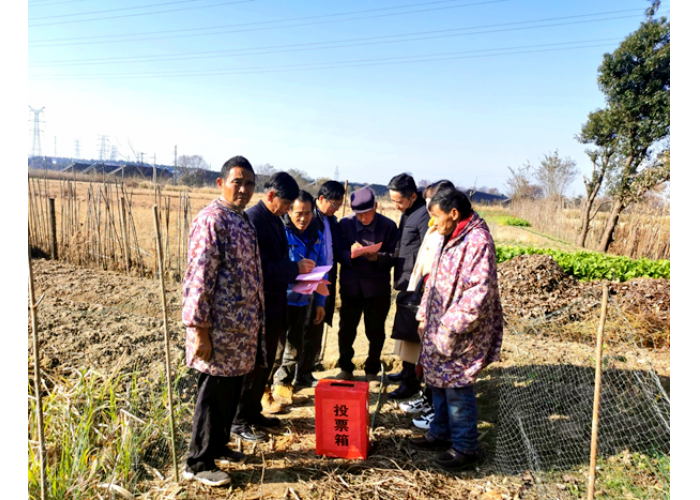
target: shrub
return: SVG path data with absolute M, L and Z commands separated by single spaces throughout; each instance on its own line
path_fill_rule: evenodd
M 499 216 L 497 219 L 498 224 L 504 226 L 530 227 L 532 225 L 526 220 L 512 216 Z
M 614 280 L 622 282 L 641 277 L 670 279 L 670 260 L 653 260 L 644 258 L 634 259 L 623 256 L 617 256 L 588 251 L 564 252 L 559 250 L 512 246 L 496 247 L 497 262 L 504 262 L 518 255 L 543 254 L 550 255 L 566 273 L 572 275 L 581 281 L 602 280 Z

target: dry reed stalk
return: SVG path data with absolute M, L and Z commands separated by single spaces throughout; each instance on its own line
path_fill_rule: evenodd
M 129 245 L 128 236 L 126 217 L 125 199 L 123 196 L 119 198 L 119 206 L 120 226 L 122 239 L 123 249 L 123 256 L 125 272 L 128 273 L 130 269 Z

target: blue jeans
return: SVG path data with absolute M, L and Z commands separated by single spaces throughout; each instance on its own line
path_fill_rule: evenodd
M 441 388 L 431 387 L 435 417 L 431 423 L 429 433 L 435 438 L 452 441 L 453 448 L 460 452 L 468 454 L 476 452 L 478 442 L 476 397 L 472 385 L 459 388 Z

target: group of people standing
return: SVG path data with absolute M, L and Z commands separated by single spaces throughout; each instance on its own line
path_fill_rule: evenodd
M 329 181 L 320 186 L 316 199 L 300 188 L 288 173 L 278 171 L 265 183 L 262 201 L 245 211 L 255 189 L 255 172 L 247 159 L 237 155 L 224 163 L 217 184 L 222 194 L 197 215 L 191 225 L 187 268 L 183 281 L 183 321 L 186 326 L 186 363 L 199 372 L 192 433 L 184 476 L 214 487 L 230 483 L 229 475 L 217 467 L 243 460 L 244 455 L 227 447 L 231 434 L 252 441 L 266 437 L 268 431 L 282 425 L 279 419 L 271 416 L 293 402 L 295 388 L 316 386 L 314 372 L 321 347 L 324 324 L 332 325 L 337 285 L 340 296 L 338 340 L 340 379 L 355 380 L 354 343 L 362 316 L 369 347 L 363 374 L 372 391 L 378 389 L 386 320 L 392 305 L 392 288 L 398 292 L 392 337 L 396 340 L 395 352 L 402 359 L 402 370 L 389 377 L 400 386 L 388 395 L 396 400 L 419 396 L 400 405 L 406 412 L 424 412 L 413 422 L 429 431 L 410 445 L 422 450 L 446 450 L 434 463 L 447 470 L 459 470 L 476 462 L 477 429 L 476 400 L 473 385 L 477 375 L 487 364 L 498 359 L 503 325 L 497 282 L 494 245 L 485 222 L 472 210 L 468 197 L 446 180 L 433 184 L 422 194 L 409 174 L 396 175 L 389 183 L 390 197 L 402 214 L 399 225 L 378 212 L 374 192 L 365 186 L 350 195 L 351 214 L 338 221 L 335 215 L 345 200 L 345 189 L 339 182 Z M 309 295 L 292 290 L 298 275 L 308 273 L 320 266 L 328 266 L 328 295 L 317 290 Z

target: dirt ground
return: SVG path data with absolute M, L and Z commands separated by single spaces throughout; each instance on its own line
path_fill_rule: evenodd
M 164 493 L 181 498 L 467 498 L 480 499 L 525 498 L 532 479 L 526 473 L 518 476 L 496 475 L 487 462 L 475 471 L 448 475 L 431 468 L 429 454 L 417 453 L 406 446 L 406 439 L 419 433 L 406 415 L 384 397 L 372 436 L 374 446 L 371 459 L 365 462 L 319 458 L 314 453 L 314 422 L 313 389 L 302 390 L 290 412 L 281 416 L 285 430 L 264 444 L 243 443 L 243 450 L 251 455 L 245 463 L 232 467 L 233 486 L 213 491 L 191 483 L 153 482 L 153 493 L 140 498 L 161 498 Z M 37 312 L 42 350 L 41 367 L 48 375 L 61 375 L 81 366 L 106 371 L 119 364 L 123 370 L 137 369 L 153 379 L 162 372 L 163 320 L 160 284 L 155 280 L 90 269 L 42 259 L 32 261 L 36 297 L 43 297 Z M 557 266 L 540 256 L 524 256 L 499 266 L 502 297 L 507 326 L 501 362 L 493 366 L 500 369 L 523 363 L 566 363 L 590 366 L 591 342 L 571 343 L 563 326 L 554 337 L 522 334 L 524 325 L 565 309 L 571 321 L 582 319 L 569 311 L 572 307 L 582 315 L 591 314 L 598 299 L 587 299 L 599 292 L 601 283 L 576 283 L 557 271 Z M 668 280 L 637 280 L 624 284 L 610 283 L 612 297 L 621 308 L 649 320 L 657 338 L 670 331 L 670 285 Z M 609 355 L 623 351 L 627 366 L 652 366 L 658 375 L 670 378 L 670 357 L 668 343 L 649 349 L 641 343 L 610 345 Z M 168 283 L 166 289 L 172 363 L 183 363 L 184 329 L 180 321 L 180 284 Z M 488 405 L 488 394 L 478 393 L 481 414 L 479 426 L 484 454 L 488 455 L 494 446 L 490 430 L 496 425 L 497 411 Z M 328 329 L 322 372 L 316 373 L 317 378 L 332 377 L 337 371 L 337 310 L 333 327 Z M 367 352 L 367 343 L 361 330 L 355 345 L 357 375 L 363 375 L 360 366 Z M 393 341 L 387 340 L 382 354 L 388 371 L 397 371 L 398 361 L 392 354 Z M 28 348 L 28 369 L 31 377 L 33 360 L 30 329 Z M 370 411 L 375 412 L 378 396 L 372 395 Z M 393 309 L 385 330 L 391 331 Z M 491 369 L 484 371 L 484 378 L 490 377 Z

